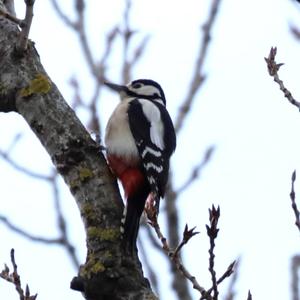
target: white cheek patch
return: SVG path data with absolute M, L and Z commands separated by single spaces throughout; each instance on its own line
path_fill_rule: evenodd
M 160 91 L 155 87 L 151 85 L 145 85 L 137 89 L 134 88 L 129 86 L 129 89 L 138 94 L 139 95 L 144 95 L 151 96 L 155 94 L 155 93 L 160 96 Z
M 150 123 L 150 134 L 151 142 L 156 145 L 156 146 L 162 150 L 164 150 L 165 145 L 164 144 L 163 136 L 164 134 L 163 125 L 161 119 L 161 115 L 159 110 L 151 101 L 147 100 L 140 99 L 139 101 L 141 102 L 142 106 L 143 112 Z

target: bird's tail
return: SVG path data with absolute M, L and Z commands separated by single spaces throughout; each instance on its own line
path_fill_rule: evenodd
M 139 227 L 140 218 L 143 212 L 146 200 L 150 191 L 146 184 L 142 187 L 131 196 L 128 196 L 127 200 L 127 204 L 124 210 L 123 223 L 123 239 L 122 243 L 125 251 L 131 254 L 137 251 L 136 243 Z

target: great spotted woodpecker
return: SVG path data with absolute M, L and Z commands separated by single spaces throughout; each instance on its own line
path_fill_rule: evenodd
M 110 83 L 104 83 L 110 88 L 119 93 L 121 101 L 113 112 L 106 127 L 105 140 L 108 162 L 112 170 L 121 182 L 123 186 L 127 203 L 125 207 L 123 240 L 127 250 L 132 251 L 136 249 L 136 242 L 139 226 L 140 217 L 144 209 L 145 203 L 148 196 L 154 199 L 157 212 L 158 212 L 160 198 L 164 196 L 168 177 L 170 157 L 174 151 L 176 146 L 176 137 L 174 127 L 172 121 L 166 108 L 166 101 L 164 93 L 160 85 L 156 81 L 145 79 L 140 79 L 134 81 L 127 85 L 118 85 Z

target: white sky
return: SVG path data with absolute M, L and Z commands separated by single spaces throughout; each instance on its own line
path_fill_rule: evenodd
M 203 285 L 209 287 L 208 261 L 207 257 L 208 243 L 205 233 L 205 225 L 208 221 L 208 209 L 212 203 L 221 205 L 220 233 L 217 242 L 217 271 L 221 274 L 230 262 L 238 256 L 242 257 L 239 281 L 237 285 L 237 299 L 245 299 L 250 288 L 254 299 L 288 299 L 290 295 L 290 256 L 299 253 L 299 233 L 294 225 L 294 218 L 289 199 L 291 173 L 296 168 L 300 173 L 300 143 L 298 136 L 300 125 L 299 111 L 287 102 L 269 75 L 263 58 L 268 55 L 271 46 L 278 46 L 278 62 L 286 62 L 279 74 L 295 96 L 299 96 L 300 44 L 291 37 L 288 28 L 288 23 L 300 24 L 300 10 L 290 1 L 269 0 L 261 1 L 223 0 L 218 18 L 213 31 L 210 52 L 205 68 L 208 78 L 197 99 L 183 133 L 179 137 L 178 147 L 173 159 L 177 186 L 185 181 L 191 167 L 201 160 L 205 149 L 212 144 L 216 145 L 215 154 L 199 180 L 179 199 L 182 229 L 186 222 L 202 231 L 184 250 L 187 266 Z M 151 40 L 143 58 L 134 71 L 134 78 L 151 78 L 161 83 L 166 94 L 169 110 L 173 117 L 186 93 L 190 80 L 201 34 L 200 27 L 206 17 L 209 1 L 146 1 L 134 1 L 132 25 L 140 30 L 136 38 L 141 39 L 144 33 L 151 33 Z M 16 256 L 23 282 L 28 282 L 33 292 L 38 292 L 38 299 L 82 299 L 79 293 L 69 290 L 69 282 L 76 272 L 60 248 L 33 244 L 10 232 L 0 222 L 0 262 L 9 263 L 9 252 L 11 247 L 16 248 Z M 93 93 L 92 84 L 82 58 L 76 37 L 58 20 L 47 1 L 37 1 L 31 37 L 35 42 L 46 70 L 68 100 L 72 99 L 72 91 L 68 83 L 71 76 L 76 75 L 82 87 L 82 95 L 87 98 Z M 15 223 L 36 234 L 54 236 L 56 228 L 49 186 L 17 173 L 1 160 L 1 192 L 0 211 Z M 97 1 L 90 1 L 87 9 L 91 43 L 96 58 L 103 49 L 104 32 L 119 20 L 123 11 L 123 1 L 114 0 L 102 5 Z M 20 144 L 13 152 L 14 157 L 20 164 L 47 174 L 49 167 L 49 158 L 30 131 L 26 130 Z M 83 230 L 75 203 L 64 190 L 64 211 L 70 221 L 70 233 L 83 261 L 85 257 Z M 0 149 L 6 149 L 16 132 L 23 131 L 25 122 L 16 114 L 0 115 Z M 108 71 L 114 81 L 119 82 L 121 44 L 117 42 Z M 118 101 L 105 91 L 101 108 L 104 121 Z M 18 299 L 13 287 L 0 280 L 0 299 Z M 169 287 L 164 279 L 161 283 L 164 299 L 170 299 Z M 23 1 L 17 1 L 18 14 L 22 17 Z M 161 273 L 168 273 L 167 265 L 159 261 Z M 72 1 L 64 1 L 65 7 L 69 8 Z M 300 187 L 297 192 L 300 207 Z M 152 263 L 158 265 L 156 258 Z M 195 300 L 199 294 L 194 293 Z

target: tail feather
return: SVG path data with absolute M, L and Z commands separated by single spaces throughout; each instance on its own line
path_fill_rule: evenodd
M 139 228 L 140 218 L 144 209 L 145 203 L 148 196 L 150 190 L 148 186 L 144 185 L 144 187 L 142 188 L 132 196 L 129 196 L 127 200 L 127 206 L 125 209 L 126 214 L 124 220 L 123 244 L 125 251 L 132 254 L 137 251 L 136 242 Z

